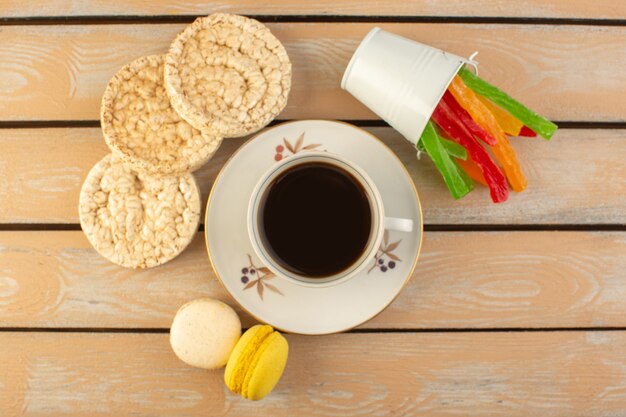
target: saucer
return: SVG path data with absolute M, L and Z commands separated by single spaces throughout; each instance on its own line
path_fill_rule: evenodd
M 320 120 L 307 120 L 284 123 L 265 130 L 248 141 L 237 150 L 219 173 L 208 200 L 205 222 L 205 236 L 210 260 L 218 278 L 226 289 L 242 308 L 260 321 L 286 332 L 305 334 L 325 334 L 346 331 L 371 319 L 387 307 L 396 297 L 411 277 L 419 255 L 423 232 L 422 212 L 415 186 L 401 161 L 384 143 L 370 133 L 346 123 Z M 302 286 L 277 276 L 261 264 L 250 242 L 247 227 L 247 208 L 253 189 L 263 174 L 277 162 L 294 154 L 308 150 L 327 151 L 346 157 L 366 171 L 375 183 L 382 197 L 386 216 L 413 219 L 415 227 L 412 232 L 385 231 L 383 241 L 371 265 L 351 279 L 333 286 L 319 288 Z

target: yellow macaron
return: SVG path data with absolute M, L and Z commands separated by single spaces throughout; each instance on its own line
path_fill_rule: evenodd
M 232 392 L 237 393 L 250 400 L 260 400 L 271 392 L 281 377 L 287 361 L 288 353 L 288 344 L 285 338 L 278 332 L 268 325 L 255 325 L 243 334 L 235 346 L 227 363 L 224 376 L 225 383 Z

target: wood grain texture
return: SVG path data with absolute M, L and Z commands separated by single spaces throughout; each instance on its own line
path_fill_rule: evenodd
M 94 416 L 129 415 L 143 417 L 160 415 L 179 416 L 260 416 L 343 416 L 349 415 L 404 416 L 564 416 L 620 416 L 626 414 L 626 332 L 540 332 L 534 333 L 412 334 L 348 334 L 322 337 L 286 336 L 290 345 L 289 360 L 284 374 L 272 394 L 259 403 L 244 400 L 231 394 L 224 385 L 222 371 L 206 371 L 187 367 L 170 351 L 167 334 L 89 334 L 3 333 L 0 351 L 2 359 L 0 378 L 3 395 L 0 399 L 0 415 L 11 417 L 21 415 L 60 417 L 77 415 Z
M 387 310 L 362 327 L 409 329 L 421 328 L 572 327 L 626 326 L 624 272 L 626 268 L 626 232 L 426 232 L 423 250 L 414 275 L 397 300 Z M 58 232 L 0 232 L 0 314 L 2 327 L 168 328 L 178 307 L 188 301 L 206 296 L 224 300 L 237 308 L 246 327 L 254 321 L 231 300 L 217 279 L 208 261 L 203 236 L 198 235 L 188 250 L 168 264 L 151 270 L 135 271 L 115 266 L 99 256 L 79 231 Z
M 227 0 L 213 1 L 191 0 L 180 1 L 172 0 L 156 2 L 152 0 L 132 0 L 121 3 L 102 0 L 74 1 L 70 0 L 36 0 L 22 3 L 11 0 L 1 0 L 0 5 L 0 15 L 10 17 L 55 16 L 90 16 L 94 15 L 117 16 L 126 15 L 139 16 L 162 15 L 199 15 L 220 12 L 226 12 L 250 15 L 294 15 L 405 16 L 515 17 L 614 19 L 626 19 L 626 6 L 623 2 L 612 0 L 598 0 L 591 2 L 584 0 L 553 0 L 549 1 L 535 0 L 520 2 L 505 0 L 490 0 L 442 2 L 423 0 L 390 0 L 386 1 L 372 0 L 318 0 L 314 2 L 307 2 L 295 0 L 275 0 L 270 3 L 256 0 Z
M 626 331 L 581 331 L 483 332 L 478 329 L 626 327 L 626 256 L 626 232 L 427 232 L 417 270 L 398 300 L 362 328 L 397 330 L 316 337 L 289 335 L 290 359 L 284 376 L 273 394 L 261 403 L 250 403 L 228 393 L 221 373 L 189 368 L 174 357 L 165 334 L 137 332 L 147 329 L 167 329 L 177 308 L 186 301 L 208 295 L 236 306 L 246 327 L 255 323 L 226 293 L 209 265 L 201 233 L 180 257 L 162 267 L 144 271 L 123 270 L 97 255 L 80 231 L 1 231 L 0 246 L 0 416 L 207 416 L 219 415 L 332 416 L 361 415 L 392 416 L 626 416 Z M 380 24 L 383 28 L 463 56 L 479 49 L 482 76 L 556 121 L 626 122 L 625 26 L 500 24 L 474 24 Z M 551 143 L 532 139 L 513 139 L 530 182 L 528 191 L 499 206 L 492 205 L 484 187 L 455 203 L 427 157 L 417 162 L 414 149 L 391 128 L 372 128 L 401 158 L 419 189 L 427 224 L 626 224 L 626 130 L 561 130 Z M 165 52 L 181 24 L 129 24 L 5 25 L 0 29 L 0 121 L 97 120 L 104 85 L 119 68 L 137 56 Z M 491 0 L 440 2 L 425 0 L 321 0 L 307 3 L 295 0 L 173 1 L 36 0 L 25 2 L 0 0 L 0 17 L 105 16 L 197 15 L 220 11 L 259 15 L 409 16 L 596 19 L 626 19 L 626 3 L 612 0 L 526 1 Z M 108 152 L 98 128 L 66 129 L 0 129 L 0 223 L 77 223 L 78 190 L 90 167 Z M 375 23 L 273 23 L 268 26 L 286 45 L 294 65 L 294 88 L 283 118 L 375 119 L 374 115 L 339 88 L 340 77 L 357 43 Z M 211 163 L 197 173 L 204 200 L 221 166 L 245 139 L 227 140 Z M 464 332 L 410 332 L 416 329 L 460 329 Z M 57 331 L 66 328 L 102 329 L 94 333 Z
M 480 51 L 481 75 L 494 84 L 504 86 L 508 92 L 537 111 L 555 120 L 598 121 L 625 121 L 624 100 L 626 93 L 626 72 L 619 70 L 626 65 L 626 55 L 623 51 L 626 40 L 626 27 L 472 24 L 379 24 L 383 28 L 466 57 L 476 50 Z M 173 37 L 185 26 L 177 24 L 144 24 L 140 25 L 116 25 L 6 26 L 0 33 L 0 120 L 98 120 L 100 99 L 108 80 L 126 63 L 142 55 L 165 52 Z M 376 117 L 348 94 L 339 88 L 340 80 L 348 61 L 361 39 L 375 25 L 367 23 L 276 23 L 268 25 L 286 47 L 293 63 L 293 88 L 287 107 L 280 117 L 285 119 L 314 118 L 370 119 Z
M 492 205 L 487 189 L 481 186 L 459 202 L 450 197 L 443 181 L 427 156 L 418 161 L 410 144 L 391 128 L 367 128 L 382 139 L 393 149 L 407 167 L 419 191 L 426 224 L 626 224 L 626 184 L 623 179 L 626 175 L 626 130 L 578 130 L 562 129 L 549 143 L 540 139 L 516 138 L 511 140 L 529 179 L 529 188 L 521 194 L 512 194 L 509 201 L 500 205 Z M 108 152 L 99 129 L 95 128 L 77 129 L 0 129 L 0 223 L 78 223 L 77 205 L 81 184 L 91 167 Z M 215 157 L 196 174 L 205 201 L 214 179 L 229 156 L 243 143 L 245 139 L 225 140 Z

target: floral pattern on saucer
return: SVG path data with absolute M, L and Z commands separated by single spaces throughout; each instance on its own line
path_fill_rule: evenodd
M 402 261 L 393 251 L 397 249 L 401 243 L 402 239 L 389 243 L 389 231 L 385 230 L 382 242 L 375 256 L 373 265 L 368 270 L 368 274 L 372 271 L 377 268 L 382 272 L 387 272 L 387 270 L 394 269 L 397 265 L 397 263 Z
M 277 145 L 275 148 L 276 154 L 275 152 L 274 159 L 276 161 L 281 161 L 285 157 L 296 154 L 301 151 L 306 150 L 311 150 L 316 149 L 322 145 L 320 144 L 312 144 L 304 145 L 304 140 L 305 132 L 302 132 L 298 138 L 292 143 L 284 137 L 281 144 Z
M 247 290 L 256 287 L 258 295 L 262 301 L 266 287 L 270 291 L 271 291 L 280 295 L 284 295 L 275 285 L 271 285 L 267 281 L 275 278 L 275 274 L 266 267 L 258 267 L 253 263 L 251 255 L 247 254 L 249 264 L 241 269 L 242 274 L 241 281 L 244 285 L 243 290 Z

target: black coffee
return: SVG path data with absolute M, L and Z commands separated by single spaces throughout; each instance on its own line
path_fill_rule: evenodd
M 284 268 L 299 275 L 314 278 L 320 278 L 333 275 L 350 267 L 363 253 L 370 237 L 372 222 L 372 215 L 369 200 L 362 186 L 350 173 L 336 166 L 321 162 L 310 162 L 298 165 L 280 174 L 269 186 L 261 202 L 259 214 L 259 225 L 261 238 L 271 257 Z

